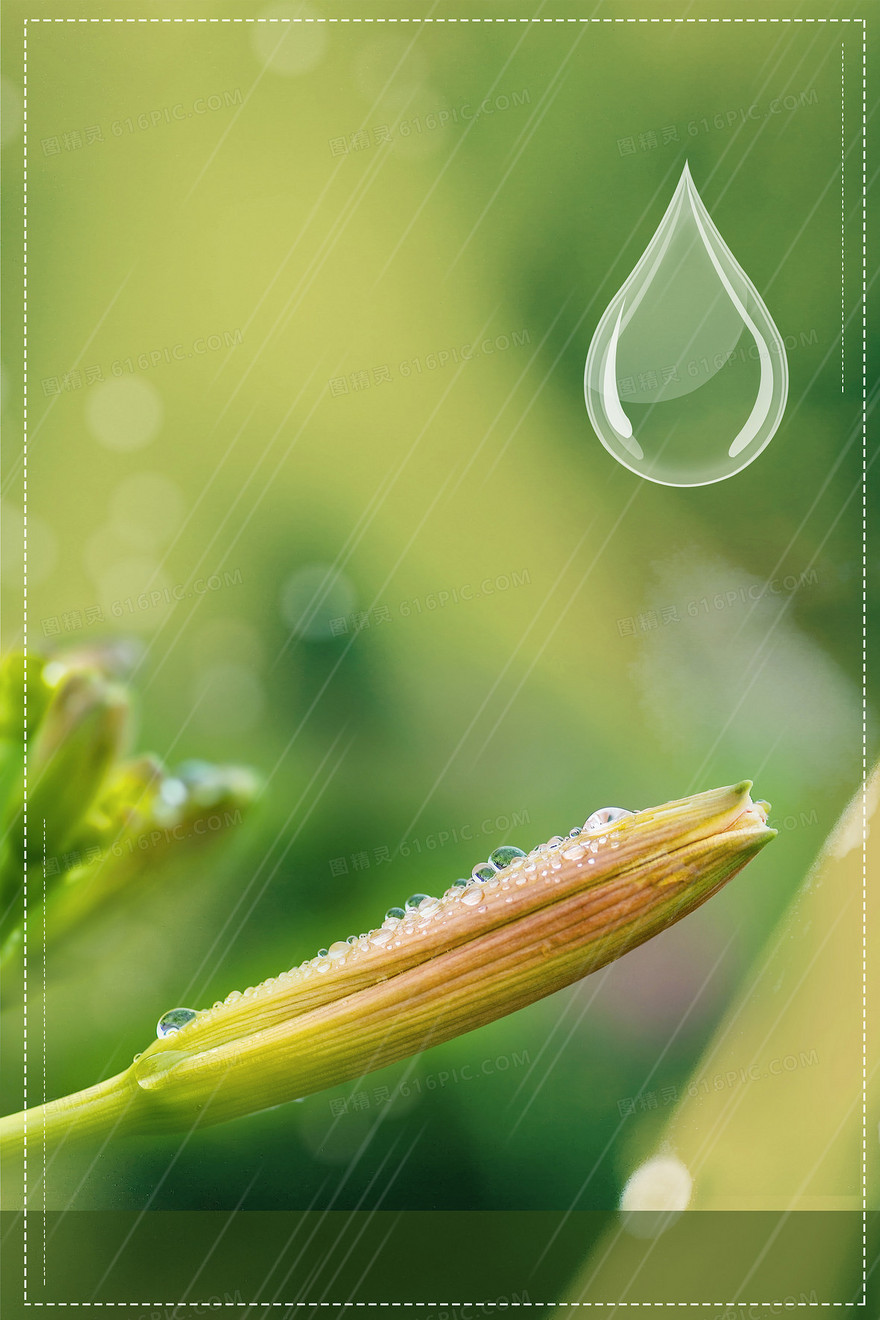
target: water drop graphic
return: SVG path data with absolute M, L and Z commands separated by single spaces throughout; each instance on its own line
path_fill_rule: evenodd
M 602 444 L 625 468 L 660 485 L 697 486 L 722 481 L 747 467 L 769 443 L 781 422 L 788 393 L 788 369 L 783 340 L 760 296 L 724 242 L 699 195 L 686 163 L 670 204 L 639 262 L 604 312 L 591 341 L 585 368 L 585 398 L 590 420 Z

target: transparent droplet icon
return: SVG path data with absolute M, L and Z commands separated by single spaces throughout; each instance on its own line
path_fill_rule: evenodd
M 782 419 L 788 393 L 788 368 L 783 340 L 760 296 L 725 243 L 700 198 L 687 164 L 660 224 L 634 270 L 606 308 L 591 341 L 585 367 L 585 400 L 591 423 L 603 445 L 624 467 L 656 484 L 694 487 L 724 480 L 748 466 L 767 447 Z

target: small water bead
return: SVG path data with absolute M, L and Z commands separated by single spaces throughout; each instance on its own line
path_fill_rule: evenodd
M 365 937 L 363 935 L 359 937 L 354 935 L 348 936 L 346 942 L 350 945 L 354 945 L 358 943 L 359 938 L 362 939 Z
M 412 894 L 406 901 L 405 906 L 406 911 L 417 911 L 421 903 L 431 896 L 421 893 Z
M 551 837 L 547 844 L 547 848 L 553 849 L 557 848 L 565 841 L 562 836 L 557 835 Z
M 496 872 L 497 868 L 490 862 L 486 862 L 473 867 L 472 876 L 473 880 L 484 881 L 489 880 Z
M 371 932 L 368 938 L 371 944 L 380 947 L 389 943 L 392 938 L 392 929 L 385 928 Z
M 326 956 L 335 961 L 345 957 L 350 951 L 350 946 L 348 941 L 337 941 L 332 944 L 327 951 Z
M 581 827 L 576 827 L 569 832 L 569 837 L 575 838 L 582 832 Z
M 633 815 L 632 811 L 616 807 L 606 807 L 595 812 L 585 821 L 584 831 L 594 831 Z
M 500 847 L 491 853 L 489 861 L 500 869 L 507 866 L 516 859 L 527 856 L 522 850 L 514 846 L 506 845 Z
M 468 906 L 474 906 L 482 902 L 484 896 L 481 887 L 475 885 L 464 892 L 461 902 Z
M 440 907 L 440 902 L 437 898 L 430 896 L 424 896 L 417 910 L 419 915 L 424 918 L 428 917 L 437 912 Z
M 323 949 L 319 949 L 316 955 L 316 958 L 321 959 L 328 957 L 328 949 L 324 948 Z
M 402 919 L 405 915 L 404 909 L 397 907 L 390 907 L 385 914 L 385 921 L 393 919 L 397 920 Z
M 467 886 L 470 882 L 470 880 L 462 878 L 458 878 L 453 883 L 452 888 L 457 887 L 463 888 Z
M 178 1007 L 167 1012 L 159 1019 L 156 1029 L 157 1038 L 162 1039 L 177 1032 L 197 1017 L 197 1011 L 183 1007 Z

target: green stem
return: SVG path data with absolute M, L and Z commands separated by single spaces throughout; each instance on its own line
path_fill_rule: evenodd
M 0 1157 L 9 1158 L 23 1153 L 26 1132 L 28 1152 L 41 1154 L 51 1150 L 63 1141 L 67 1144 L 105 1134 L 113 1130 L 127 1131 L 133 1123 L 140 1090 L 128 1070 L 84 1090 L 54 1101 L 0 1119 Z

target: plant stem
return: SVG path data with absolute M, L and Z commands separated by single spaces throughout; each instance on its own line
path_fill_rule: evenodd
M 86 1139 L 115 1130 L 124 1132 L 131 1126 L 137 1106 L 139 1089 L 129 1070 L 79 1092 L 0 1119 L 0 1157 L 7 1158 L 23 1153 L 26 1137 L 29 1153 L 48 1151 L 60 1144 Z

